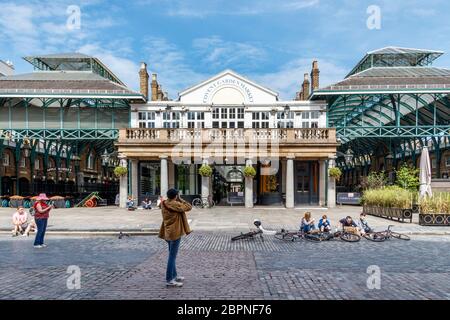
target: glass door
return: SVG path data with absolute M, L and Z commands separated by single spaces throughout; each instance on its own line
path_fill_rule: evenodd
M 314 205 L 318 204 L 319 199 L 319 192 L 318 188 L 319 182 L 319 163 L 315 161 L 297 161 L 295 168 L 295 200 L 296 204 L 307 204 Z

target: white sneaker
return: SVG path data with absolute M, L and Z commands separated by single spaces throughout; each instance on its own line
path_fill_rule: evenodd
M 184 281 L 185 279 L 185 277 L 179 276 L 177 276 L 175 280 L 175 281 L 180 282 Z
M 40 245 L 34 245 L 34 248 L 42 248 L 42 246 Z
M 166 287 L 182 287 L 183 285 L 184 284 L 175 280 L 173 280 L 171 281 L 166 283 Z
M 42 244 L 41 247 L 47 247 L 47 245 L 46 244 Z

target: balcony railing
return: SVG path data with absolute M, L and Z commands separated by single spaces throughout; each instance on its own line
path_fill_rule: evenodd
M 121 129 L 119 135 L 119 143 L 164 143 L 173 144 L 183 142 L 191 142 L 200 141 L 204 144 L 216 142 L 238 141 L 242 141 L 247 143 L 257 141 L 277 142 L 281 144 L 302 143 L 336 143 L 336 130 L 333 128 L 309 128 L 287 129 L 172 129 L 138 128 L 128 128 L 126 129 Z

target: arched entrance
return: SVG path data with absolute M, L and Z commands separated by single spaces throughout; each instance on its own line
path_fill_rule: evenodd
M 22 196 L 26 196 L 30 195 L 30 183 L 28 179 L 24 177 L 20 178 L 19 179 L 19 190 L 17 193 Z
M 2 195 L 13 195 L 13 182 L 11 178 L 9 177 L 1 177 L 2 191 Z

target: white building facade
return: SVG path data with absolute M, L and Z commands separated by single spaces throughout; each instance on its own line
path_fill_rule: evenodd
M 284 205 L 289 208 L 306 205 L 334 206 L 334 200 L 328 201 L 327 189 L 335 183 L 328 178 L 327 167 L 332 164 L 337 144 L 334 130 L 327 127 L 326 103 L 320 101 L 294 100 L 280 101 L 277 93 L 230 70 L 225 71 L 181 92 L 176 102 L 158 98 L 160 87 L 156 82 L 156 75 L 152 76 L 151 99 L 145 104 L 132 104 L 130 127 L 121 131 L 118 143 L 119 152 L 126 156 L 130 164 L 129 190 L 133 197 L 141 201 L 145 198 L 155 198 L 165 193 L 169 187 L 177 188 L 183 196 L 191 201 L 198 197 L 209 197 L 219 205 L 244 205 L 249 208 L 258 205 Z M 144 64 L 141 73 L 141 94 L 148 95 L 147 77 Z M 210 177 L 201 177 L 197 171 L 202 164 L 208 164 L 214 171 Z M 254 166 L 256 177 L 244 177 L 245 166 Z

